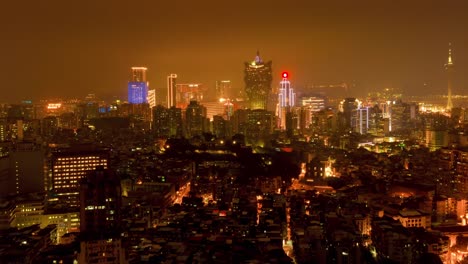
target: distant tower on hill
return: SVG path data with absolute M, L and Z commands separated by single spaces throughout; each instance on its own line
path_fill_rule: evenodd
M 452 53 L 451 44 L 449 44 L 449 49 L 448 60 L 445 66 L 447 72 L 448 84 L 447 103 L 447 107 L 446 107 L 449 111 L 453 108 L 452 97 L 452 80 L 453 76 L 454 66 L 452 59 Z

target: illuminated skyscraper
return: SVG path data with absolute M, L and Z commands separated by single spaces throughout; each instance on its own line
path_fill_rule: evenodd
M 131 81 L 134 82 L 147 82 L 146 76 L 147 68 L 145 67 L 133 67 L 131 68 L 132 72 L 132 76 Z
M 291 108 L 295 106 L 296 95 L 293 88 L 292 88 L 289 80 L 288 79 L 289 76 L 287 72 L 283 72 L 282 75 L 282 81 L 280 82 L 280 86 L 278 96 L 278 115 L 280 122 L 279 127 L 281 128 L 285 128 L 286 126 L 286 113 L 290 112 Z
M 369 107 L 364 107 L 360 106 L 356 109 L 352 110 L 352 124 L 354 131 L 355 132 L 361 134 L 365 134 L 368 132 L 369 126 L 369 119 L 370 111 Z
M 147 103 L 148 89 L 148 83 L 146 80 L 146 75 L 147 67 L 131 67 L 132 73 L 131 80 L 128 84 L 128 102 L 132 104 L 140 104 Z
M 449 43 L 449 51 L 447 64 L 445 64 L 445 67 L 447 71 L 448 83 L 447 105 L 447 110 L 449 110 L 449 111 L 453 108 L 452 97 L 452 78 L 454 67 L 454 65 L 452 61 L 452 53 L 451 46 Z
M 171 74 L 167 76 L 167 108 L 176 107 L 176 98 L 177 94 L 176 85 L 177 74 Z
M 147 101 L 149 105 L 150 108 L 152 108 L 156 106 L 156 96 L 155 89 L 151 89 L 153 90 L 148 90 Z
M 246 94 L 248 98 L 250 105 L 250 109 L 260 109 L 267 110 L 267 102 L 271 91 L 272 73 L 272 62 L 270 61 L 264 63 L 257 51 L 257 55 L 254 61 L 245 63 L 244 77 Z
M 203 84 L 197 83 L 188 83 L 186 84 L 176 84 L 176 106 L 177 108 L 186 109 L 188 105 L 189 105 L 191 101 L 199 101 L 197 102 L 203 101 L 204 97 L 204 93 L 205 89 L 203 88 Z
M 147 94 L 148 92 L 147 83 L 143 82 L 129 82 L 128 85 L 128 102 L 132 104 L 140 104 L 147 103 Z

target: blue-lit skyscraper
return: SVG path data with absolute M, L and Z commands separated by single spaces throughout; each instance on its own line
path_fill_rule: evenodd
M 147 67 L 132 67 L 132 76 L 131 80 L 128 84 L 128 102 L 132 104 L 142 104 L 148 102 L 147 98 L 148 94 L 148 83 L 146 79 L 146 75 Z
M 128 85 L 128 102 L 132 104 L 140 104 L 147 103 L 147 98 L 148 90 L 147 83 L 145 82 L 129 82 Z

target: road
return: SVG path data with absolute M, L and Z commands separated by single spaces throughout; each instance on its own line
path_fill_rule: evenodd
M 180 190 L 176 192 L 176 199 L 175 199 L 173 204 L 181 204 L 182 202 L 183 197 L 185 197 L 189 195 L 190 189 L 190 182 L 189 182 L 178 189 Z
M 287 232 L 287 236 L 285 240 L 283 240 L 283 250 L 285 251 L 286 255 L 290 257 L 293 261 L 293 263 L 296 263 L 293 250 L 292 238 L 291 229 L 291 225 L 290 218 L 291 220 L 290 211 L 290 204 L 288 201 L 286 204 L 286 212 Z M 304 179 L 306 171 L 306 164 L 302 162 L 301 167 L 301 172 L 298 178 L 299 179 L 293 179 L 291 185 L 286 193 L 286 195 L 288 195 L 292 192 L 289 191 L 308 189 L 310 187 L 309 186 L 301 184 L 300 181 Z

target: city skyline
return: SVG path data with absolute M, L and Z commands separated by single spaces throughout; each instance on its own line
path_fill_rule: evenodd
M 280 263 L 285 264 L 468 263 L 468 63 L 468 37 L 466 33 L 468 0 L 429 1 L 372 0 L 338 1 L 217 1 L 91 0 L 71 1 L 49 0 L 24 4 L 5 2 L 1 9 L 0 76 L 3 88 L 0 101 L 0 263 L 99 263 L 103 264 L 166 263 Z
M 468 77 L 463 73 L 467 71 L 468 52 L 466 48 L 468 41 L 464 28 L 468 22 L 462 11 L 468 6 L 464 1 L 449 1 L 431 5 L 424 1 L 377 3 L 366 1 L 321 4 L 302 1 L 288 4 L 262 1 L 251 3 L 242 0 L 235 6 L 226 6 L 215 1 L 162 3 L 143 2 L 139 5 L 128 5 L 123 1 L 93 3 L 81 2 L 72 6 L 74 14 L 65 3 L 53 1 L 46 6 L 35 3 L 25 6 L 8 2 L 4 10 L 17 11 L 3 14 L 1 21 L 5 28 L 5 40 L 0 46 L 3 54 L 0 66 L 5 87 L 16 92 L 3 95 L 1 101 L 5 102 L 52 97 L 80 97 L 92 92 L 107 98 L 114 96 L 125 98 L 129 66 L 142 65 L 150 69 L 147 77 L 159 101 L 166 91 L 166 75 L 176 72 L 182 82 L 196 82 L 214 86 L 216 80 L 231 79 L 233 89 L 244 89 L 242 69 L 244 61 L 250 61 L 258 48 L 264 57 L 273 60 L 273 84 L 280 80 L 279 73 L 286 70 L 294 73 L 294 82 L 297 88 L 318 84 L 333 84 L 345 82 L 353 85 L 352 91 L 360 95 L 387 87 L 398 88 L 409 94 L 433 93 L 445 94 L 447 90 L 445 66 L 448 42 L 452 43 L 453 59 L 457 67 L 454 73 L 453 94 L 466 94 Z M 178 20 L 172 20 L 159 10 L 176 9 Z M 279 12 L 289 19 L 279 20 L 273 19 Z M 141 10 L 135 17 L 135 9 Z

